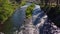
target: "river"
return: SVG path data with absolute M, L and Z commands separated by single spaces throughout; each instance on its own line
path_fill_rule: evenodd
M 27 5 L 21 7 L 21 8 L 18 8 L 15 10 L 15 13 L 9 18 L 5 24 L 6 25 L 4 30 L 5 34 L 18 34 L 18 31 L 20 31 L 20 27 L 22 26 L 23 23 L 24 23 L 24 20 L 25 20 L 25 16 L 27 16 L 25 15 L 25 11 L 27 7 L 29 6 L 30 4 L 27 4 Z M 35 5 L 35 7 L 32 13 L 32 22 L 35 27 L 38 24 L 39 27 L 39 32 L 40 32 L 40 34 L 52 34 L 50 33 L 51 32 L 51 29 L 50 29 L 51 26 L 50 23 L 48 23 L 48 18 L 47 15 L 44 13 L 44 11 L 42 11 L 39 5 Z M 41 25 L 39 25 L 41 22 L 42 26 Z M 41 18 L 45 16 L 45 18 Z M 44 21 L 44 19 L 45 19 L 46 21 Z M 43 20 L 40 20 L 43 19 Z M 45 22 L 43 23 L 43 22 Z M 47 25 L 49 25 L 47 26 Z M 42 22 L 41 21 L 42 21 Z M 41 27 L 40 26 L 41 26 Z

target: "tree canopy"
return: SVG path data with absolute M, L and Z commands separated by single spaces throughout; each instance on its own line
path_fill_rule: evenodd
M 12 5 L 9 1 L 10 0 L 1 0 L 0 3 L 0 23 L 3 22 L 5 22 L 8 18 L 9 17 L 11 16 L 14 11 L 14 7 Z

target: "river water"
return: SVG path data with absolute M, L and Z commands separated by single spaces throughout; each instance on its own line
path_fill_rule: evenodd
M 8 29 L 4 29 L 5 34 L 18 34 L 18 31 L 20 31 L 20 28 L 24 22 L 24 20 L 26 15 L 25 15 L 25 10 L 26 10 L 26 8 L 31 4 L 27 4 L 27 5 L 21 7 L 22 7 L 15 10 L 15 12 L 9 20 L 7 20 L 8 22 L 6 22 L 5 26 L 6 25 L 5 28 L 8 28 Z M 41 22 L 41 18 L 44 17 L 45 15 L 48 16 L 44 13 L 44 11 L 42 11 L 39 5 L 35 5 L 35 7 L 32 13 L 32 20 L 33 22 L 32 22 L 35 27 L 38 24 Z M 40 32 L 40 34 L 53 34 L 51 32 L 52 29 L 51 29 L 51 25 L 50 22 L 48 22 L 48 17 L 46 17 L 46 21 L 44 21 L 44 23 L 43 22 L 41 27 L 39 27 L 39 32 Z M 6 32 L 5 30 L 7 30 Z M 8 24 L 8 23 L 10 23 Z M 10 25 L 8 26 L 8 25 Z

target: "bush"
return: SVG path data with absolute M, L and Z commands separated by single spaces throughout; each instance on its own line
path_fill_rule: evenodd
M 26 1 L 24 0 L 22 0 L 20 4 L 20 7 L 25 5 L 26 3 Z
M 27 7 L 26 12 L 26 17 L 28 18 L 32 16 L 32 12 L 35 6 L 35 4 L 33 2 L 31 5 Z

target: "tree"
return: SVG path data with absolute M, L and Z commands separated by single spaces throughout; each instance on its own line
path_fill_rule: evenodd
M 45 5 L 46 7 L 49 0 L 45 0 Z
M 11 21 L 8 20 L 9 16 L 10 18 L 14 12 L 14 10 L 18 7 L 16 5 L 18 4 L 13 4 L 8 0 L 0 0 L 0 32 L 4 32 L 4 34 L 10 33 L 8 32 L 11 30 L 12 26 Z
M 58 0 L 56 0 L 57 2 L 56 1 L 58 7 Z
M 10 4 L 9 0 L 2 0 L 0 4 L 1 5 L 0 8 L 0 22 L 5 22 L 10 15 L 11 17 L 12 12 L 13 14 L 14 9 L 12 5 Z

